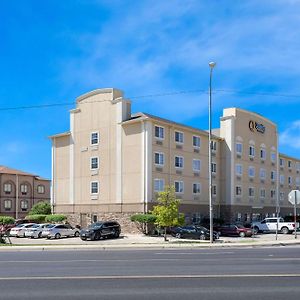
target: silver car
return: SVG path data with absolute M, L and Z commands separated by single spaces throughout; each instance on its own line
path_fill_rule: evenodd
M 36 238 L 38 238 L 45 237 L 44 232 L 44 231 L 50 227 L 55 226 L 52 224 L 46 223 L 44 224 L 36 224 L 34 225 L 30 228 L 26 229 L 25 233 L 25 237 Z
M 12 228 L 11 228 L 10 232 L 10 236 L 21 237 L 25 237 L 25 232 L 33 226 L 37 224 L 34 223 L 27 223 L 23 224 L 20 224 Z
M 79 229 L 75 228 L 74 228 L 68 224 L 55 224 L 54 226 L 49 228 L 45 229 L 44 233 L 47 238 L 48 239 L 53 238 L 58 239 L 62 237 L 79 237 L 80 233 Z

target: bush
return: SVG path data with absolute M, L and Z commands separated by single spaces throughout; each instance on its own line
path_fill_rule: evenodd
M 46 221 L 45 220 L 47 216 L 48 215 L 42 214 L 37 214 L 35 215 L 28 215 L 24 218 L 27 220 L 31 220 L 30 221 L 38 223 L 42 223 Z
M 0 216 L 0 224 L 13 224 L 15 223 L 15 219 L 11 217 L 7 216 Z
M 154 224 L 156 220 L 156 216 L 155 216 L 151 214 L 134 214 L 136 215 L 132 215 L 130 218 L 131 221 L 136 223 L 137 227 L 139 231 L 145 234 L 147 233 L 148 228 L 147 228 L 149 224 Z
M 51 206 L 49 202 L 40 202 L 33 205 L 33 206 L 29 213 L 29 215 L 50 215 L 51 213 Z
M 65 221 L 68 218 L 64 215 L 60 214 L 55 214 L 51 215 L 47 215 L 45 219 L 46 222 L 55 223 L 57 223 Z

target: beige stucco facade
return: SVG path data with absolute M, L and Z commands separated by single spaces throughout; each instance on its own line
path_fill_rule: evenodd
M 131 114 L 131 100 L 124 99 L 122 91 L 114 89 L 99 89 L 78 97 L 76 108 L 70 111 L 70 132 L 52 136 L 52 203 L 55 212 L 69 214 L 77 217 L 77 221 L 84 225 L 88 221 L 104 218 L 108 216 L 117 218 L 139 212 L 148 212 L 155 202 L 158 192 L 168 185 L 175 185 L 177 197 L 181 199 L 181 209 L 186 215 L 187 221 L 198 220 L 208 215 L 208 132 L 143 113 Z M 235 108 L 229 108 L 224 110 L 219 129 L 213 131 L 212 168 L 212 197 L 215 217 L 245 221 L 253 216 L 257 217 L 275 213 L 278 199 L 282 213 L 288 214 L 292 211 L 287 199 L 288 192 L 300 186 L 300 167 L 299 160 L 278 154 L 278 135 L 276 125 L 266 118 L 254 113 Z M 277 180 L 278 171 L 286 178 L 281 186 Z M 287 164 L 281 168 L 276 164 L 280 157 Z

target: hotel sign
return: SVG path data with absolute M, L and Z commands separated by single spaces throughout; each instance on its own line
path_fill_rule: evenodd
M 249 128 L 253 133 L 254 131 L 258 132 L 263 133 L 261 134 L 265 133 L 265 126 L 262 124 L 256 122 L 252 120 L 250 120 L 249 123 Z

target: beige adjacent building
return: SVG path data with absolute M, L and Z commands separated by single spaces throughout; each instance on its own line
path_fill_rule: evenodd
M 28 214 L 34 204 L 42 201 L 46 201 L 50 202 L 50 180 L 44 179 L 36 175 L 14 169 L 4 166 L 0 166 L 0 215 L 10 216 L 16 219 L 23 218 Z
M 123 224 L 128 223 L 128 217 L 134 213 L 148 212 L 154 205 L 158 192 L 163 190 L 166 185 L 175 185 L 177 197 L 181 199 L 181 211 L 185 213 L 187 222 L 197 221 L 208 216 L 208 132 L 191 127 L 145 113 L 131 114 L 131 101 L 125 98 L 120 90 L 107 88 L 92 91 L 77 98 L 76 108 L 70 111 L 70 131 L 52 136 L 52 204 L 55 212 L 68 214 L 73 218 L 73 222 L 83 226 L 92 221 L 112 218 L 117 219 Z M 292 213 L 292 207 L 288 204 L 287 197 L 289 191 L 300 187 L 300 161 L 278 153 L 278 135 L 276 125 L 262 116 L 254 113 L 236 108 L 224 109 L 219 129 L 213 130 L 212 153 L 212 198 L 215 216 L 230 220 L 250 221 L 251 217 L 258 218 L 275 214 L 276 204 L 280 203 L 281 215 Z

